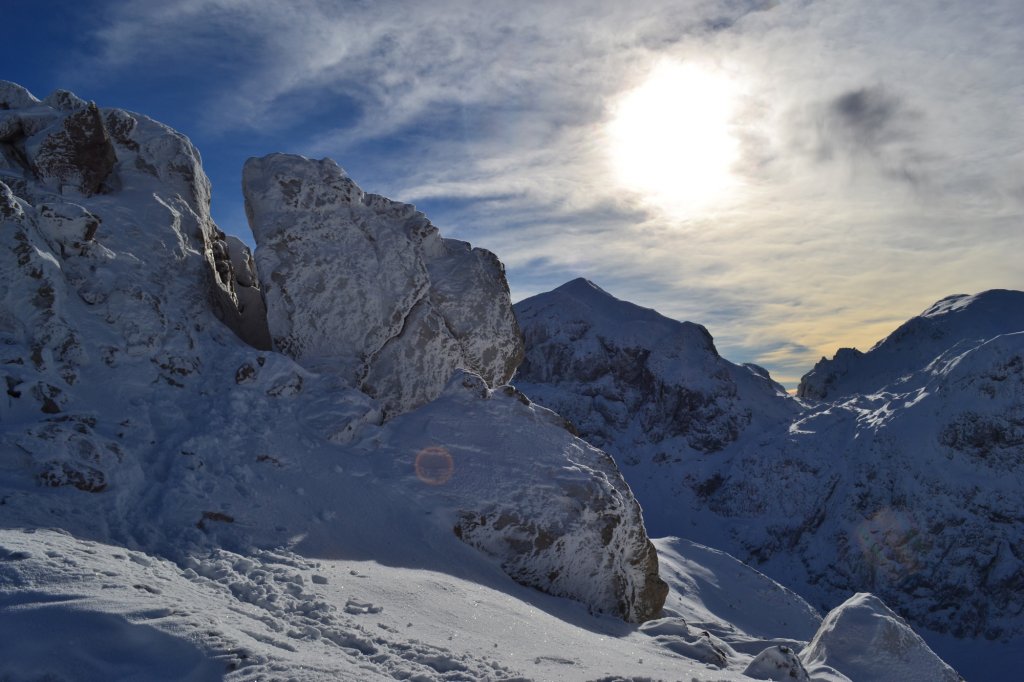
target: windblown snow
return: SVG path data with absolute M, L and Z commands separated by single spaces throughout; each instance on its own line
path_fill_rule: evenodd
M 824 618 L 800 596 L 714 546 L 750 555 L 744 540 L 779 518 L 775 508 L 746 537 L 717 522 L 714 510 L 676 517 L 652 505 L 656 527 L 700 540 L 650 539 L 636 495 L 651 490 L 622 476 L 638 465 L 617 452 L 619 424 L 646 431 L 670 453 L 725 453 L 761 426 L 806 414 L 757 368 L 737 368 L 718 357 L 706 329 L 683 325 L 684 347 L 673 347 L 674 324 L 648 310 L 628 349 L 660 333 L 665 342 L 648 353 L 621 353 L 577 384 L 597 383 L 586 410 L 542 407 L 506 382 L 522 359 L 524 347 L 499 259 L 489 252 L 445 238 L 413 207 L 365 193 L 335 163 L 275 154 L 246 164 L 244 190 L 257 250 L 223 233 L 209 216 L 210 188 L 196 150 L 184 136 L 140 114 L 101 107 L 60 90 L 41 101 L 19 86 L 0 81 L 0 368 L 6 393 L 0 404 L 0 680 L 376 680 L 656 680 L 827 679 L 910 679 L 912 674 L 956 675 L 878 598 L 858 595 Z M 971 385 L 973 362 L 997 372 L 994 357 L 1009 361 L 1014 346 L 1004 338 L 984 360 L 949 357 L 943 372 Z M 614 404 L 633 372 L 664 396 L 657 405 Z M 992 578 L 1013 583 L 1016 547 L 1008 539 Z M 532 357 L 528 327 L 524 377 L 564 352 Z M 606 427 L 589 442 L 576 436 L 570 422 Z M 575 341 L 598 362 L 601 349 L 579 329 Z M 974 443 L 974 430 L 965 422 L 948 437 Z M 1009 441 L 990 458 L 1013 458 Z M 815 501 L 789 499 L 798 513 Z M 737 485 L 732 475 L 710 493 Z M 852 581 L 830 583 L 831 595 Z M 1015 404 L 997 390 L 998 405 Z

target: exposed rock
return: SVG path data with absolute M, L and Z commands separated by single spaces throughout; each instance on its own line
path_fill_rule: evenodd
M 797 682 L 810 682 L 810 677 L 796 653 L 789 647 L 781 645 L 768 647 L 756 656 L 746 668 L 743 673 L 747 677 L 760 680 L 781 680 Z
M 335 162 L 276 154 L 246 162 L 243 180 L 247 214 L 257 243 L 256 260 L 267 303 L 268 320 L 275 347 L 307 366 L 331 370 L 383 401 L 389 414 L 408 410 L 436 397 L 456 368 L 469 368 L 495 386 L 507 381 L 522 355 L 522 341 L 511 307 L 502 265 L 491 253 L 458 241 L 442 239 L 433 225 L 414 207 L 361 191 Z
M 262 350 L 270 350 L 272 346 L 267 322 L 265 302 L 255 271 L 255 267 L 250 250 L 240 239 L 216 231 L 208 243 L 207 257 L 215 276 L 213 291 L 215 309 L 219 318 L 243 340 L 255 348 Z
M 489 493 L 491 501 L 481 507 L 475 491 L 466 491 L 455 501 L 458 511 L 454 532 L 461 540 L 500 560 L 503 570 L 519 582 L 559 596 L 581 600 L 594 611 L 613 614 L 635 623 L 659 616 L 669 588 L 659 575 L 657 552 L 647 536 L 640 509 L 611 458 L 566 433 L 546 409 L 526 403 L 501 390 L 489 391 L 481 377 L 459 371 L 425 417 L 429 424 L 484 419 L 483 414 L 497 411 L 534 421 L 533 430 L 550 447 L 550 466 L 515 473 L 516 484 L 498 483 Z M 506 434 L 494 432 L 487 435 L 500 442 Z M 570 466 L 552 466 L 562 456 Z M 442 418 L 439 412 L 446 407 L 453 417 Z M 451 410 L 453 402 L 461 406 Z
M 31 139 L 27 145 L 29 160 L 37 176 L 49 184 L 55 184 L 58 192 L 66 185 L 70 185 L 83 195 L 88 196 L 99 193 L 116 165 L 117 157 L 105 128 L 99 111 L 94 103 L 89 103 L 84 109 L 72 109 L 63 119 L 59 127 L 51 132 L 41 134 L 41 139 Z
M 813 639 L 800 654 L 800 658 L 813 675 L 817 669 L 828 668 L 836 670 L 852 680 L 870 680 L 880 682 L 902 682 L 906 680 L 927 680 L 937 682 L 962 682 L 962 678 L 938 657 L 909 625 L 874 595 L 859 592 L 828 614 Z

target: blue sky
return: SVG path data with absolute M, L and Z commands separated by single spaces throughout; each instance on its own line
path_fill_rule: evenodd
M 515 300 L 553 288 L 576 276 L 586 276 L 615 295 L 709 327 L 723 356 L 764 365 L 790 386 L 820 357 L 842 346 L 866 347 L 946 294 L 1024 287 L 1024 10 L 1019 1 L 739 0 L 538 2 L 169 0 L 160 3 L 4 1 L 6 36 L 0 47 L 4 78 L 24 85 L 40 98 L 59 86 L 100 104 L 142 112 L 187 134 L 200 150 L 214 189 L 213 215 L 222 228 L 250 240 L 241 204 L 240 169 L 246 157 L 281 151 L 336 159 L 364 189 L 418 205 L 446 235 L 491 249 L 505 262 Z M 668 111 L 667 122 L 626 125 L 625 145 L 636 147 L 640 127 L 668 157 L 649 164 L 666 183 L 624 176 L 614 125 L 632 101 Z M 728 151 L 699 151 L 705 124 L 723 134 Z M 663 195 L 676 189 L 683 198 L 699 184 L 698 201 L 669 206 Z

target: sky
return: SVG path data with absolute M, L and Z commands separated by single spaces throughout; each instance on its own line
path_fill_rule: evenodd
M 1 78 L 22 84 L 40 98 L 59 87 L 104 105 L 143 113 L 186 134 L 198 147 L 213 185 L 213 216 L 222 229 L 251 242 L 239 184 L 244 159 L 278 151 L 335 159 L 363 189 L 417 205 L 444 234 L 495 251 L 506 267 L 514 301 L 583 276 L 623 299 L 708 327 L 723 357 L 763 365 L 791 389 L 818 359 L 846 346 L 865 349 L 941 297 L 996 288 L 1024 289 L 1024 5 L 1018 0 L 697 0 L 496 2 L 359 0 L 176 0 L 121 2 L 2 0 L 6 39 L 0 45 Z

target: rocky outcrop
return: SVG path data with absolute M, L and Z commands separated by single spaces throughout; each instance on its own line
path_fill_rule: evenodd
M 275 347 L 305 365 L 338 374 L 383 402 L 388 415 L 404 412 L 437 396 L 456 368 L 469 368 L 493 386 L 507 382 L 522 354 L 522 339 L 512 311 L 502 264 L 491 253 L 462 242 L 441 238 L 436 228 L 412 206 L 364 192 L 330 159 L 316 161 L 293 155 L 275 154 L 246 162 L 242 177 L 247 213 L 257 245 L 256 260 L 266 296 L 270 331 Z
M 258 347 L 269 347 L 262 308 L 255 303 L 252 291 L 259 288 L 254 278 L 239 300 L 239 286 L 233 274 L 225 236 L 209 217 L 210 187 L 198 153 L 185 136 L 143 116 L 121 110 L 101 108 L 61 89 L 40 101 L 18 85 L 0 81 L 0 179 L 28 210 L 27 221 L 37 226 L 48 243 L 59 252 L 62 259 L 87 255 L 85 245 L 116 238 L 116 233 L 99 234 L 103 218 L 98 210 L 91 212 L 82 204 L 95 195 L 118 193 L 125 184 L 160 184 L 156 195 L 140 198 L 136 188 L 119 196 L 156 204 L 150 215 L 167 222 L 171 240 L 155 238 L 154 245 L 166 243 L 177 245 L 179 262 L 193 263 L 190 252 L 198 252 L 207 266 L 193 272 L 196 291 L 206 290 L 209 309 L 248 342 Z M 85 298 L 100 296 L 93 281 Z M 92 248 L 92 257 L 104 251 Z M 139 230 L 137 224 L 125 228 Z
M 909 679 L 932 680 L 936 682 L 962 682 L 962 678 L 935 654 L 907 623 L 875 596 L 865 593 L 858 593 L 830 612 L 823 621 L 813 639 L 800 654 L 800 658 L 816 679 L 818 672 L 825 673 L 837 671 L 851 680 L 875 680 L 879 682 L 901 682 Z
M 561 418 L 506 387 L 490 391 L 480 376 L 458 371 L 437 401 L 409 416 L 429 425 L 429 434 L 440 443 L 449 429 L 463 432 L 459 448 L 478 453 L 456 469 L 448 448 L 430 449 L 429 456 L 447 458 L 453 478 L 434 476 L 433 484 L 443 485 L 455 513 L 454 533 L 464 542 L 497 559 L 505 572 L 517 581 L 555 595 L 579 600 L 596 612 L 612 614 L 635 623 L 658 617 L 668 593 L 668 585 L 659 577 L 657 553 L 646 532 L 640 508 L 611 458 L 566 432 Z M 483 453 L 506 439 L 520 441 L 516 447 L 534 452 L 527 461 L 505 462 Z M 489 424 L 486 430 L 467 429 L 466 424 Z M 481 497 L 480 484 L 486 480 L 487 495 Z
M 332 372 L 311 372 L 283 354 L 271 351 L 262 292 L 253 256 L 240 240 L 224 235 L 209 218 L 209 187 L 196 151 L 185 137 L 141 115 L 89 105 L 60 91 L 41 102 L 16 85 L 0 83 L 0 350 L 0 498 L 4 521 L 18 527 L 58 527 L 86 538 L 123 542 L 161 554 L 220 544 L 243 548 L 283 546 L 304 537 L 315 556 L 354 551 L 450 567 L 447 552 L 466 552 L 468 544 L 496 558 L 515 579 L 548 592 L 580 600 L 593 610 L 639 621 L 660 610 L 666 591 L 637 503 L 609 457 L 570 435 L 562 419 L 506 386 L 491 390 L 511 373 L 522 351 L 500 264 L 492 254 L 441 237 L 413 208 L 363 194 L 325 162 L 331 185 L 298 182 L 297 202 L 280 209 L 297 222 L 324 219 L 329 233 L 339 212 L 352 217 L 354 256 L 328 238 L 320 259 L 308 260 L 318 245 L 300 230 L 292 251 L 284 234 L 274 254 L 290 267 L 270 271 L 276 294 L 296 297 L 298 322 L 290 348 L 313 366 L 317 348 L 341 354 L 347 348 L 317 334 L 380 344 L 359 360 L 360 387 L 381 396 L 377 402 Z M 99 178 L 76 157 L 102 130 L 105 143 L 92 149 L 102 168 L 112 148 L 116 161 L 103 178 L 83 189 L 82 178 Z M 50 150 L 67 152 L 44 178 L 31 139 L 63 139 Z M 394 410 L 439 395 L 432 403 L 380 425 L 381 402 Z M 476 559 L 478 575 L 508 587 L 489 559 Z M 96 128 L 87 134 L 66 121 L 83 113 Z M 357 309 L 331 308 L 332 290 Z M 487 378 L 457 370 L 462 365 L 481 369 Z M 369 277 L 345 290 L 342 279 Z M 338 269 L 348 256 L 355 271 Z M 277 287 L 278 278 L 301 288 Z

